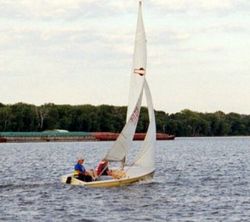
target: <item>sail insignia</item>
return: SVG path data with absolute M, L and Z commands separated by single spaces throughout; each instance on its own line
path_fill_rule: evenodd
M 145 73 L 146 73 L 144 68 L 142 67 L 138 69 L 134 69 L 134 73 L 137 74 L 139 74 L 141 76 L 145 75 Z
M 130 121 L 134 123 L 135 124 L 137 124 L 139 117 L 140 113 L 140 109 L 137 107 L 135 107 L 135 109 L 130 118 Z

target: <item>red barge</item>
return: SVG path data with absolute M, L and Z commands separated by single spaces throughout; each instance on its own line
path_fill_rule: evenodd
M 119 135 L 119 133 L 103 132 L 93 132 L 95 133 L 90 133 L 97 139 L 95 140 L 102 141 L 111 141 L 116 140 Z M 156 139 L 159 140 L 174 140 L 175 138 L 175 136 L 174 135 L 170 135 L 165 133 L 157 133 L 156 135 Z M 144 140 L 146 133 L 135 133 L 134 138 L 134 140 Z

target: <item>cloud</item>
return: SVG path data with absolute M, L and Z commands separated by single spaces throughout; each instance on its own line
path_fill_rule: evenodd
M 64 16 L 67 14 L 79 9 L 81 3 L 84 2 L 87 8 L 87 5 L 92 1 L 83 1 L 75 0 L 74 2 L 61 0 L 62 1 L 46 1 L 48 0 L 43 1 L 39 0 L 35 1 L 29 0 L 14 0 L 10 1 L 4 1 L 1 5 L 0 9 L 2 16 L 8 17 L 12 17 L 17 18 L 21 17 L 25 19 L 43 18 L 56 17 Z
M 201 33 L 206 34 L 214 32 L 221 33 L 229 33 L 233 34 L 238 33 L 246 33 L 250 31 L 250 30 L 249 26 L 243 25 L 242 23 L 238 23 L 230 21 L 225 23 L 225 22 L 221 24 L 210 25 L 206 27 L 202 28 L 201 28 L 198 30 L 197 31 Z
M 155 28 L 149 32 L 148 33 L 149 38 L 153 44 L 178 44 L 187 41 L 191 38 L 191 33 L 187 31 L 177 30 L 179 29 L 161 28 Z
M 2 18 L 16 19 L 15 18 L 30 20 L 28 19 L 47 19 L 72 20 L 87 17 L 98 18 L 96 17 L 117 16 L 121 14 L 125 14 L 134 13 L 137 9 L 137 0 L 111 0 L 107 1 L 93 0 L 76 0 L 72 1 L 64 0 L 56 1 L 58 0 L 11 0 L 13 1 L 3 0 L 0 6 L 0 13 Z M 236 1 L 232 0 L 188 0 L 190 1 L 182 0 L 144 0 L 145 7 L 150 7 L 151 10 L 161 12 L 161 14 L 165 14 L 168 12 L 213 12 L 220 13 L 231 12 L 239 10 L 244 10 L 246 11 L 250 9 L 250 2 L 247 0 L 240 0 Z
M 239 10 L 246 10 L 250 8 L 250 2 L 247 0 L 240 0 L 236 1 L 232 0 L 219 0 L 221 1 L 215 0 L 188 0 L 190 1 L 182 0 L 173 0 L 169 1 L 163 0 L 150 0 L 149 5 L 162 11 L 169 12 L 189 12 L 193 11 L 206 12 L 214 12 L 219 13 L 232 11 Z
M 128 64 L 131 60 L 133 49 L 133 44 L 134 36 L 130 33 L 121 29 L 111 29 L 104 33 L 94 31 L 95 27 L 91 28 L 80 28 L 76 27 L 70 28 L 58 27 L 57 29 L 51 28 L 42 29 L 34 27 L 16 27 L 3 30 L 0 36 L 0 50 L 3 50 L 5 55 L 4 59 L 9 61 L 2 67 L 6 67 L 0 70 L 2 74 L 7 73 L 18 73 L 22 70 L 24 71 L 22 72 L 33 73 L 24 68 L 30 63 L 26 61 L 32 61 L 32 65 L 37 67 L 42 66 L 47 67 L 47 71 L 52 67 L 53 71 L 53 65 L 48 65 L 52 61 L 58 64 L 72 66 L 72 68 L 78 64 L 85 69 L 94 69 L 98 63 L 98 69 L 112 68 L 112 70 L 123 67 Z M 42 72 L 33 72 L 38 74 Z
M 9 18 L 35 19 L 61 19 L 65 20 L 70 19 L 75 19 L 83 17 L 94 17 L 94 18 L 102 16 L 111 16 L 130 11 L 135 4 L 132 3 L 136 2 L 132 0 L 124 1 L 118 1 L 110 0 L 112 1 L 89 0 L 73 0 L 75 1 L 62 0 L 58 1 L 54 0 L 38 0 L 34 1 L 30 0 L 14 0 L 10 1 L 2 1 L 0 8 L 0 13 L 2 17 Z
M 121 101 L 121 94 L 127 100 L 127 87 L 132 58 L 137 8 L 137 0 L 73 0 L 35 0 L 2 0 L 0 6 L 0 48 L 2 52 L 0 56 L 0 81 L 6 83 L 0 89 L 0 100 L 8 102 L 16 101 L 45 102 L 64 102 L 101 104 L 99 103 L 123 104 L 127 103 Z M 217 81 L 218 75 L 223 80 L 230 70 L 237 70 L 237 76 L 232 77 L 242 82 L 238 75 L 246 74 L 249 69 L 249 64 L 247 60 L 249 53 L 249 16 L 245 12 L 250 9 L 250 1 L 241 0 L 237 1 L 229 0 L 216 1 L 196 0 L 144 0 L 144 7 L 148 44 L 148 55 L 151 83 L 153 92 L 160 91 L 154 95 L 160 107 L 170 103 L 166 103 L 166 97 L 171 98 L 179 104 L 178 108 L 166 107 L 173 110 L 186 108 L 190 105 L 200 103 L 194 99 L 197 93 L 193 90 L 200 87 L 199 81 L 211 80 L 211 90 L 218 94 L 225 89 L 217 87 L 212 88 L 212 83 Z M 176 96 L 176 88 L 183 99 L 180 101 Z M 203 87 L 200 94 L 206 93 Z M 190 92 L 190 100 L 186 92 Z M 85 98 L 79 102 L 78 98 Z M 208 100 L 206 104 L 213 103 Z

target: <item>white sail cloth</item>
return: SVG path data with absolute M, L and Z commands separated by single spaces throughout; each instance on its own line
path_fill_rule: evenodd
M 110 150 L 107 153 L 105 157 L 106 160 L 116 162 L 125 162 L 125 161 L 127 154 L 129 148 L 133 139 L 136 127 L 138 122 L 142 98 L 142 92 L 141 92 L 136 105 L 133 112 L 130 117 L 128 121 L 119 135 L 117 139 Z
M 131 146 L 134 135 L 138 121 L 139 117 L 143 93 L 144 90 L 147 102 L 149 117 L 149 125 L 147 133 L 145 139 L 139 152 L 135 160 L 133 165 L 134 165 L 154 171 L 154 149 L 156 137 L 156 132 L 154 111 L 153 106 L 152 99 L 148 84 L 145 78 L 147 61 L 146 38 L 142 16 L 141 1 L 139 5 L 137 24 L 136 32 L 134 53 L 133 60 L 133 65 L 131 74 L 130 79 L 130 83 L 129 98 L 126 123 L 122 131 L 112 147 L 107 153 L 105 157 L 106 160 L 111 161 L 124 162 L 126 158 L 130 146 Z
M 149 124 L 146 136 L 140 151 L 135 159 L 135 160 L 134 164 L 138 166 L 144 167 L 150 169 L 152 169 L 153 172 L 155 168 L 155 149 L 156 135 L 156 131 L 155 116 L 153 106 L 152 99 L 149 87 L 147 81 L 145 81 L 144 87 L 144 91 L 146 96 L 148 109 L 149 117 Z
M 130 85 L 128 102 L 127 119 L 127 123 L 134 109 L 136 105 L 142 91 L 145 78 L 147 62 L 147 55 L 146 40 L 146 36 L 143 21 L 142 15 L 141 2 L 140 3 L 138 13 L 137 24 L 134 49 L 133 60 L 132 68 L 130 78 Z M 141 73 L 139 72 L 142 71 Z

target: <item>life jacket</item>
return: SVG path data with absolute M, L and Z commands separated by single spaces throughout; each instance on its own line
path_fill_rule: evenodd
M 74 170 L 73 175 L 75 176 L 73 177 L 78 177 L 79 175 L 79 171 L 78 170 Z

